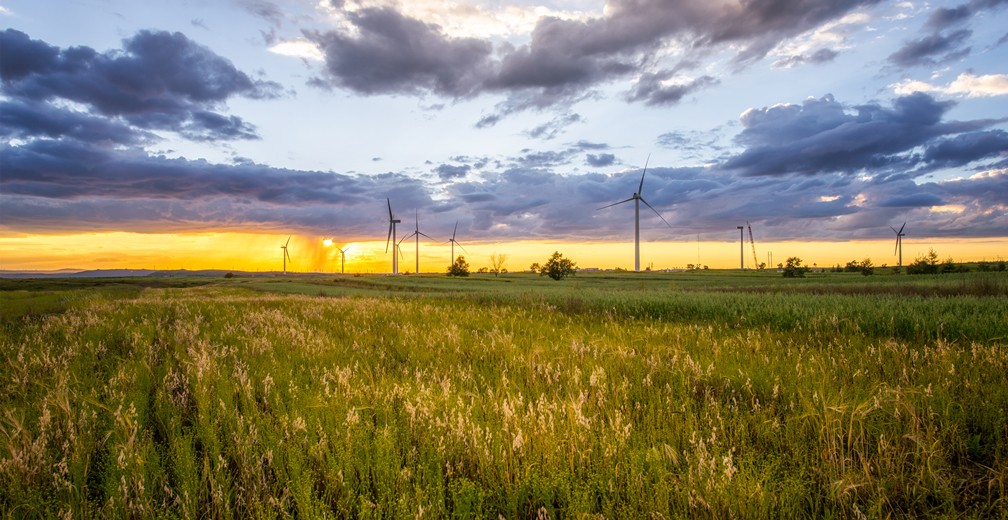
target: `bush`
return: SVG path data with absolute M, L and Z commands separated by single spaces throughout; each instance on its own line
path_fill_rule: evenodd
M 576 264 L 569 259 L 564 258 L 559 252 L 554 252 L 548 261 L 540 269 L 540 274 L 545 274 L 555 280 L 560 280 L 576 273 Z
M 802 260 L 798 257 L 791 257 L 786 260 L 786 264 L 783 268 L 783 277 L 804 277 L 807 272 L 811 269 L 810 268 L 802 265 Z
M 460 255 L 451 266 L 448 267 L 447 272 L 448 276 L 469 276 L 469 265 L 463 256 Z
M 858 269 L 863 276 L 868 276 L 873 275 L 874 270 L 874 266 L 870 259 L 867 258 L 858 263 Z
M 920 257 L 916 258 L 914 262 L 907 266 L 906 265 L 907 274 L 934 274 L 938 272 L 938 254 L 932 249 L 930 249 L 928 254 Z

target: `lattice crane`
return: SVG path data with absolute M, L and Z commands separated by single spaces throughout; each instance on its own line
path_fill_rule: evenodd
M 750 243 L 752 248 L 753 256 L 754 260 L 753 267 L 757 269 L 759 265 L 755 247 L 751 226 L 747 220 L 747 225 Z

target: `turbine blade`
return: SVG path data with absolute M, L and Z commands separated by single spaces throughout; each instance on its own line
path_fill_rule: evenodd
M 388 250 L 389 243 L 391 239 L 393 227 L 393 224 L 390 222 L 386 245 L 386 252 L 387 254 Z
M 389 213 L 389 219 L 392 220 L 394 219 L 390 202 L 390 200 L 391 199 L 387 198 L 388 209 Z
M 634 199 L 635 198 L 631 197 L 630 198 L 611 204 L 598 208 L 595 210 L 600 210 L 627 202 L 634 200 Z
M 642 192 L 642 189 L 643 185 L 644 177 L 646 173 L 647 166 L 649 162 L 650 156 L 650 152 L 649 154 L 645 164 L 640 183 L 637 193 L 639 196 Z
M 417 232 L 418 235 L 425 237 L 431 240 L 435 240 L 433 238 L 426 234 L 422 232 Z
M 458 221 L 456 221 L 452 237 L 452 241 L 454 241 L 456 235 L 457 229 Z
M 463 246 L 459 243 L 456 241 L 455 240 L 455 245 L 459 247 L 462 251 L 467 253 L 467 252 Z
M 900 229 L 898 233 L 902 233 L 904 228 L 905 228 L 906 222 L 904 222 Z
M 890 225 L 889 228 L 890 226 L 890 228 L 893 232 L 898 234 L 899 233 L 895 228 Z
M 289 236 L 286 243 L 285 244 L 285 248 L 288 244 L 289 246 L 289 242 L 291 238 L 291 236 Z
M 641 197 L 640 200 L 657 215 L 658 215 L 661 220 L 671 229 L 673 228 L 656 209 L 651 206 L 648 202 Z
M 419 227 L 418 226 L 418 210 L 415 209 L 415 228 L 418 232 Z

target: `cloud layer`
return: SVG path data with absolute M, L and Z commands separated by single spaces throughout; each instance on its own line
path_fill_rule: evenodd
M 267 101 L 285 95 L 280 84 L 237 69 L 232 62 L 179 32 L 141 31 L 123 40 L 121 49 L 102 51 L 83 46 L 59 48 L 11 28 L 0 33 L 0 228 L 10 232 L 51 232 L 71 230 L 119 230 L 161 232 L 219 229 L 289 231 L 376 239 L 385 234 L 386 197 L 402 216 L 418 209 L 426 234 L 446 237 L 457 220 L 470 241 L 528 239 L 630 239 L 633 227 L 630 204 L 598 209 L 631 196 L 640 182 L 644 157 L 628 156 L 623 143 L 562 142 L 566 129 L 585 120 L 574 105 L 615 89 L 621 101 L 656 108 L 670 107 L 730 79 L 700 59 L 718 53 L 729 56 L 730 66 L 739 71 L 770 55 L 778 70 L 840 60 L 844 48 L 815 42 L 782 50 L 782 44 L 878 3 L 872 0 L 733 2 L 718 6 L 705 0 L 611 0 L 603 14 L 592 17 L 541 16 L 526 41 L 452 35 L 438 25 L 389 6 L 350 7 L 336 1 L 337 28 L 304 30 L 300 37 L 317 45 L 324 59 L 310 83 L 359 95 L 434 96 L 448 101 L 492 97 L 494 104 L 475 125 L 477 133 L 518 112 L 549 110 L 549 120 L 524 132 L 542 145 L 502 155 L 435 157 L 418 169 L 369 175 L 287 169 L 242 160 L 229 164 L 158 155 L 150 149 L 168 133 L 181 140 L 225 142 L 260 138 L 258 130 L 226 105 L 237 98 Z M 1003 118 L 957 120 L 951 115 L 966 98 L 1006 95 L 1004 74 L 963 73 L 945 84 L 906 80 L 894 85 L 895 99 L 854 103 L 830 95 L 744 110 L 737 122 L 719 128 L 732 138 L 722 143 L 701 131 L 658 131 L 653 144 L 696 153 L 698 167 L 672 167 L 657 152 L 647 170 L 642 194 L 674 228 L 668 229 L 656 215 L 642 211 L 642 231 L 646 240 L 682 240 L 699 233 L 731 238 L 735 225 L 752 220 L 765 240 L 875 238 L 887 235 L 889 223 L 912 220 L 915 234 L 940 237 L 1001 236 L 1008 227 L 1008 137 Z M 886 59 L 884 66 L 906 71 L 944 64 L 975 51 L 969 15 L 1003 6 L 1003 1 L 979 0 L 936 11 Z M 267 0 L 243 0 L 244 7 L 278 27 L 286 23 L 282 12 Z
M 516 111 L 569 105 L 593 88 L 638 74 L 625 99 L 652 105 L 674 104 L 692 92 L 719 83 L 713 76 L 687 77 L 680 72 L 691 65 L 691 54 L 728 48 L 736 49 L 734 60 L 739 66 L 760 59 L 781 42 L 855 10 L 875 4 L 877 0 L 862 0 L 749 2 L 715 5 L 705 0 L 609 0 L 603 16 L 579 19 L 545 16 L 539 19 L 525 44 L 493 44 L 488 40 L 448 36 L 440 26 L 413 18 L 390 7 L 366 7 L 350 11 L 340 1 L 336 6 L 343 19 L 341 29 L 304 32 L 324 51 L 326 62 L 324 74 L 315 80 L 315 84 L 347 89 L 360 94 L 430 94 L 460 99 L 483 94 L 504 94 L 507 98 L 496 111 L 479 122 L 483 128 Z M 810 56 L 794 58 L 812 62 L 829 61 L 837 55 L 831 49 L 820 49 Z

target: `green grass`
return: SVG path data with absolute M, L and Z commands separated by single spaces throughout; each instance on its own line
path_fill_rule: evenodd
M 194 287 L 129 287 L 2 286 L 4 327 L 0 331 L 0 511 L 6 516 L 418 517 L 767 517 L 1008 516 L 1008 326 L 1004 276 L 984 272 L 931 277 L 826 274 L 790 281 L 769 273 L 672 273 L 579 275 L 562 283 L 522 273 L 455 280 L 443 276 L 236 278 Z

